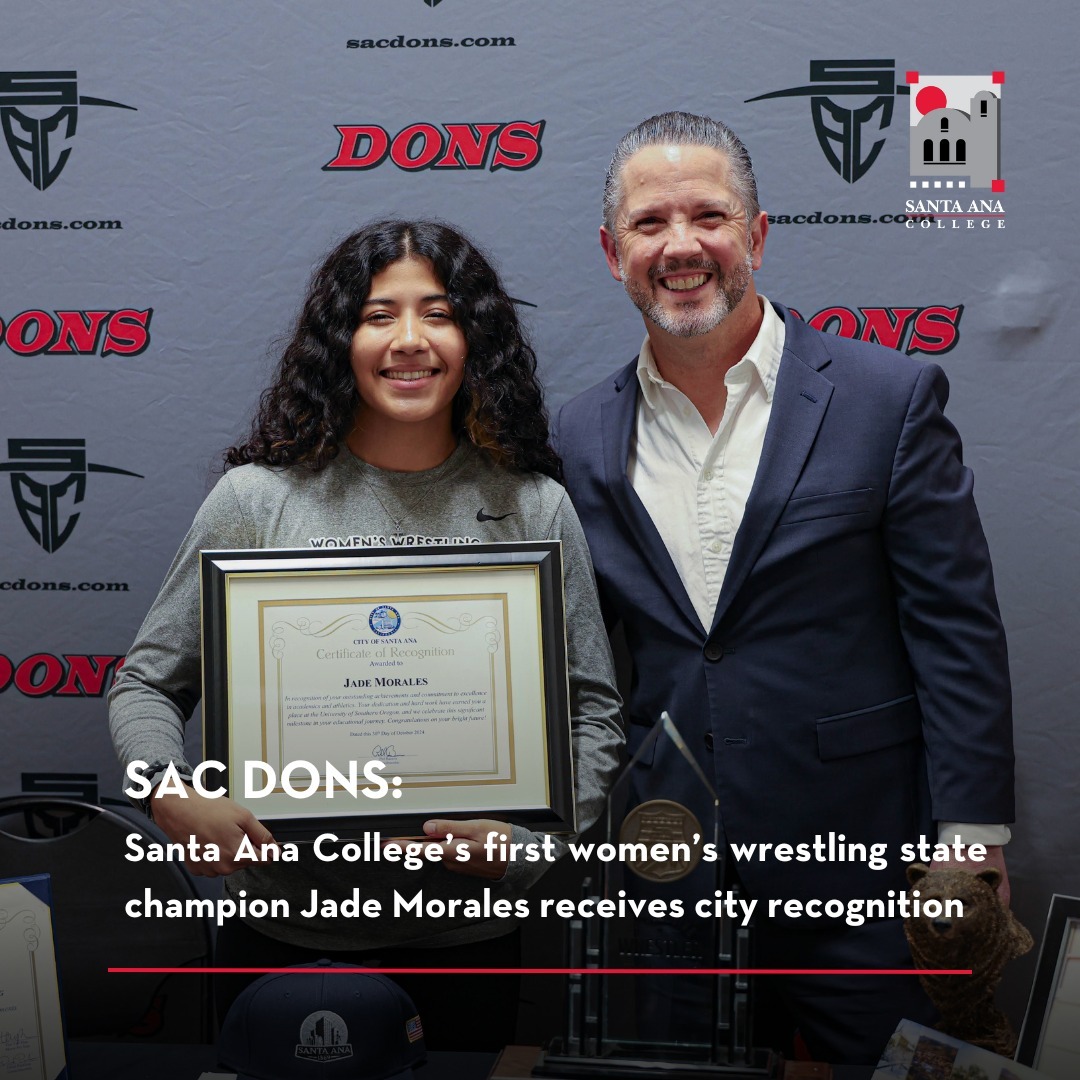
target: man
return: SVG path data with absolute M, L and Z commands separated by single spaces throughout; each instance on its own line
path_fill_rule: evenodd
M 633 754 L 662 710 L 668 709 L 717 792 L 727 844 L 834 842 L 834 853 L 787 861 L 759 854 L 728 865 L 749 896 L 761 900 L 895 898 L 906 886 L 900 846 L 920 839 L 950 842 L 950 860 L 973 870 L 998 865 L 1013 815 L 1010 695 L 1005 647 L 988 555 L 957 433 L 941 413 L 949 390 L 942 370 L 880 347 L 816 332 L 757 294 L 752 273 L 762 265 L 767 230 L 748 153 L 730 129 L 705 117 L 671 112 L 643 122 L 620 141 L 608 172 L 600 237 L 608 266 L 643 314 L 647 336 L 637 359 L 564 407 L 558 425 L 568 489 L 586 530 L 609 628 L 622 622 L 633 665 L 628 751 Z M 803 977 L 758 981 L 798 1029 L 815 1059 L 874 1064 L 901 1015 L 926 1022 L 933 1016 L 913 977 Z M 757 918 L 757 965 L 789 968 L 899 968 L 911 963 L 898 918 L 851 927 L 845 920 L 783 918 Z M 635 799 L 670 797 L 680 759 L 663 741 L 635 767 Z M 886 845 L 887 868 L 842 844 Z M 966 858 L 973 843 L 990 845 L 986 862 Z

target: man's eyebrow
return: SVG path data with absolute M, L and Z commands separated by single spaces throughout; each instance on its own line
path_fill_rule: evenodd
M 740 204 L 737 200 L 721 197 L 717 197 L 700 202 L 695 209 L 699 212 L 713 210 L 722 210 L 726 212 L 735 213 L 739 211 Z
M 660 218 L 663 216 L 661 212 L 653 208 L 645 208 L 635 209 L 626 211 L 625 216 L 622 220 L 628 225 L 632 225 L 647 219 L 656 218 Z
M 732 213 L 739 213 L 740 205 L 737 200 L 721 197 L 717 197 L 700 202 L 694 206 L 695 212 L 714 210 L 721 210 Z M 662 210 L 650 204 L 645 204 L 638 207 L 627 207 L 627 218 L 631 220 L 654 216 L 663 216 Z

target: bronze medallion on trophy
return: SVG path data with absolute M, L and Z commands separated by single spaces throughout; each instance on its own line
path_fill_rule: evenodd
M 643 845 L 649 852 L 644 860 L 625 859 L 625 865 L 637 876 L 650 882 L 667 882 L 679 880 L 692 872 L 701 861 L 703 850 L 702 828 L 698 820 L 688 808 L 673 800 L 657 799 L 637 805 L 626 815 L 619 832 L 619 847 L 628 844 Z M 653 854 L 652 848 L 659 849 Z

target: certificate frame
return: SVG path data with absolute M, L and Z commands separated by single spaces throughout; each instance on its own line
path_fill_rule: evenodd
M 1064 1061 L 1072 1072 L 1080 1058 L 1080 1029 L 1075 1022 L 1080 1009 L 1077 991 L 1077 973 L 1080 968 L 1080 897 L 1054 894 L 1051 900 L 1031 991 L 1014 1059 L 1037 1070 L 1047 1069 L 1047 1076 L 1057 1075 L 1056 1069 L 1048 1068 L 1047 1056 L 1052 1056 L 1059 1068 Z
M 204 757 L 224 767 L 205 776 L 206 787 L 221 785 L 231 798 L 263 820 L 278 840 L 307 841 L 329 832 L 346 841 L 377 831 L 388 836 L 419 836 L 427 819 L 491 818 L 543 832 L 570 833 L 576 830 L 561 545 L 557 540 L 396 548 L 207 550 L 200 552 Z M 374 759 L 389 788 L 378 798 L 354 794 L 331 778 L 330 763 L 341 772 L 360 771 L 360 787 L 372 791 L 361 772 Z M 297 760 L 317 767 L 321 784 L 303 799 L 285 791 L 282 778 Z

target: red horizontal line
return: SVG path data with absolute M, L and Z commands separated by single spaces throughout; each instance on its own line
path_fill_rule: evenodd
M 495 968 L 491 967 L 469 968 L 309 966 L 300 967 L 110 967 L 107 972 L 122 974 L 271 974 L 289 973 L 310 974 L 374 974 L 397 975 L 403 974 L 498 975 L 516 974 L 523 975 L 727 975 L 749 976 L 770 975 L 846 975 L 909 976 L 972 975 L 971 969 L 860 969 L 750 968 L 591 968 L 550 967 L 538 968 Z

